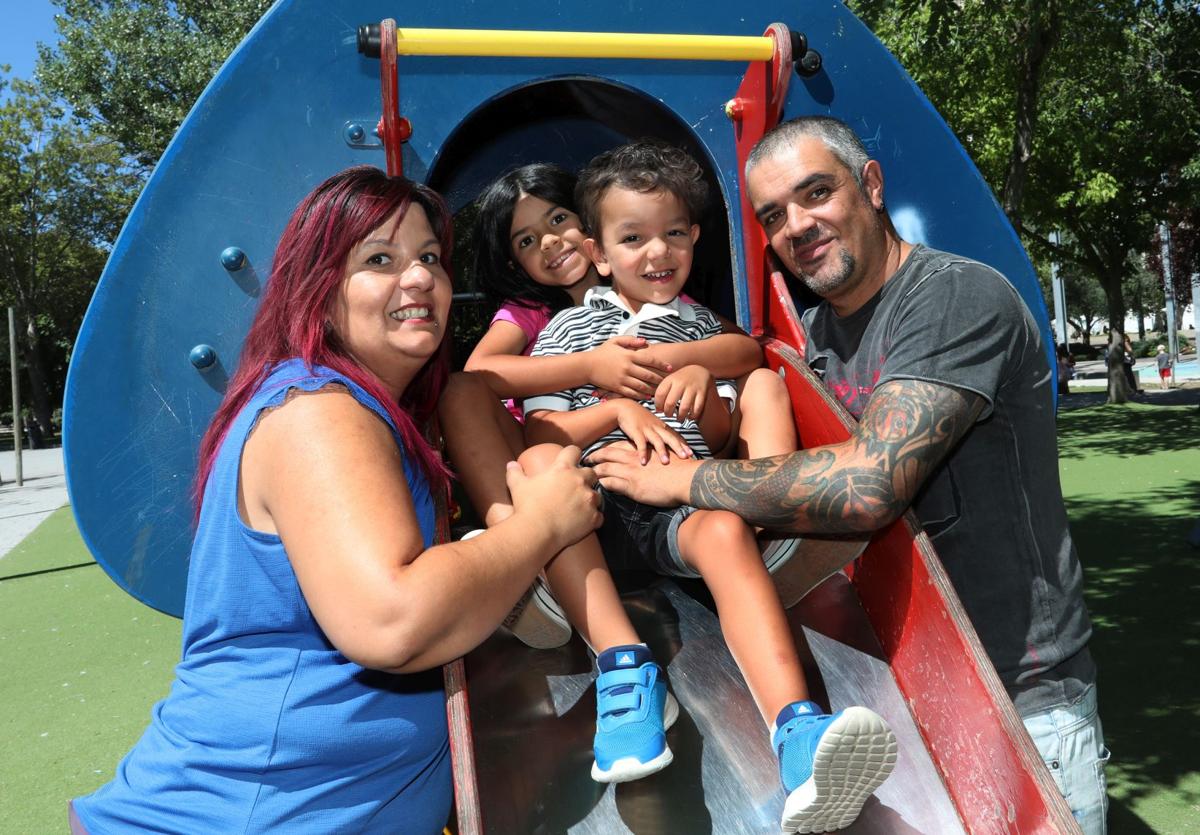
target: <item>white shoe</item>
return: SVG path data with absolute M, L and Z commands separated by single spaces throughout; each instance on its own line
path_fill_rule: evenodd
M 518 601 L 501 624 L 528 646 L 539 649 L 550 649 L 565 645 L 571 639 L 572 629 L 564 611 L 554 598 L 550 589 L 543 578 L 539 576 L 534 583 Z M 463 535 L 460 540 L 467 540 L 483 533 L 484 529 L 475 529 Z
M 851 540 L 798 538 L 766 539 L 761 540 L 763 561 L 775 585 L 784 609 L 791 608 L 818 585 L 858 557 L 868 544 L 868 540 Z

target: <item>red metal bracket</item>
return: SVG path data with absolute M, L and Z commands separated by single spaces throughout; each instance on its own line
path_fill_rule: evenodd
M 396 23 L 394 19 L 386 19 L 380 22 L 380 72 L 382 103 L 382 115 L 378 128 L 386 158 L 386 170 L 389 176 L 403 176 L 402 146 L 412 135 L 411 122 L 400 115 L 399 104 L 398 55 L 396 37 Z
M 750 319 L 750 333 L 755 336 L 765 335 L 768 323 L 764 315 L 769 307 L 767 299 L 771 266 L 768 255 L 768 242 L 756 219 L 748 199 L 744 173 L 745 161 L 751 149 L 771 127 L 778 123 L 786 96 L 793 62 L 791 33 L 784 24 L 772 23 L 763 35 L 774 39 L 774 54 L 769 62 L 754 62 L 749 65 L 735 96 L 725 105 L 726 113 L 733 123 L 737 151 L 740 204 Z

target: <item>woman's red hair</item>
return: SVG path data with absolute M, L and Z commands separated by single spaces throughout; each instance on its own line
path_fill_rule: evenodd
M 421 431 L 433 413 L 449 372 L 449 334 L 407 387 L 398 403 L 391 398 L 379 378 L 348 355 L 326 323 L 327 313 L 342 282 L 349 251 L 398 211 L 397 225 L 412 204 L 422 206 L 447 260 L 452 249 L 452 227 L 449 213 L 441 197 L 425 186 L 361 165 L 332 176 L 311 192 L 297 207 L 280 238 L 265 293 L 244 342 L 237 369 L 201 442 L 194 497 L 198 517 L 208 476 L 231 424 L 276 363 L 298 357 L 309 367 L 324 366 L 345 375 L 375 397 L 388 412 L 397 427 L 405 453 L 414 459 L 435 489 L 445 489 L 450 474 Z

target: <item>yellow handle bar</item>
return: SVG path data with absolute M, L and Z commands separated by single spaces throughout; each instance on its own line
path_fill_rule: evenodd
M 397 52 L 401 55 L 416 55 L 581 58 L 677 59 L 729 61 L 767 61 L 773 57 L 774 43 L 773 38 L 761 36 L 735 36 L 499 30 L 396 28 Z

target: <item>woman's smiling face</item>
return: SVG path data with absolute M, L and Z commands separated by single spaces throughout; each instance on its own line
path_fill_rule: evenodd
M 575 212 L 532 195 L 522 194 L 514 206 L 510 235 L 511 249 L 514 261 L 538 284 L 569 289 L 587 277 L 593 267 L 582 245 L 586 237 L 579 217 Z
M 422 206 L 412 203 L 397 227 L 395 214 L 354 247 L 347 258 L 344 277 L 330 313 L 330 323 L 345 349 L 359 362 L 399 394 L 439 346 L 446 330 L 452 291 L 449 275 L 442 263 L 442 251 Z

